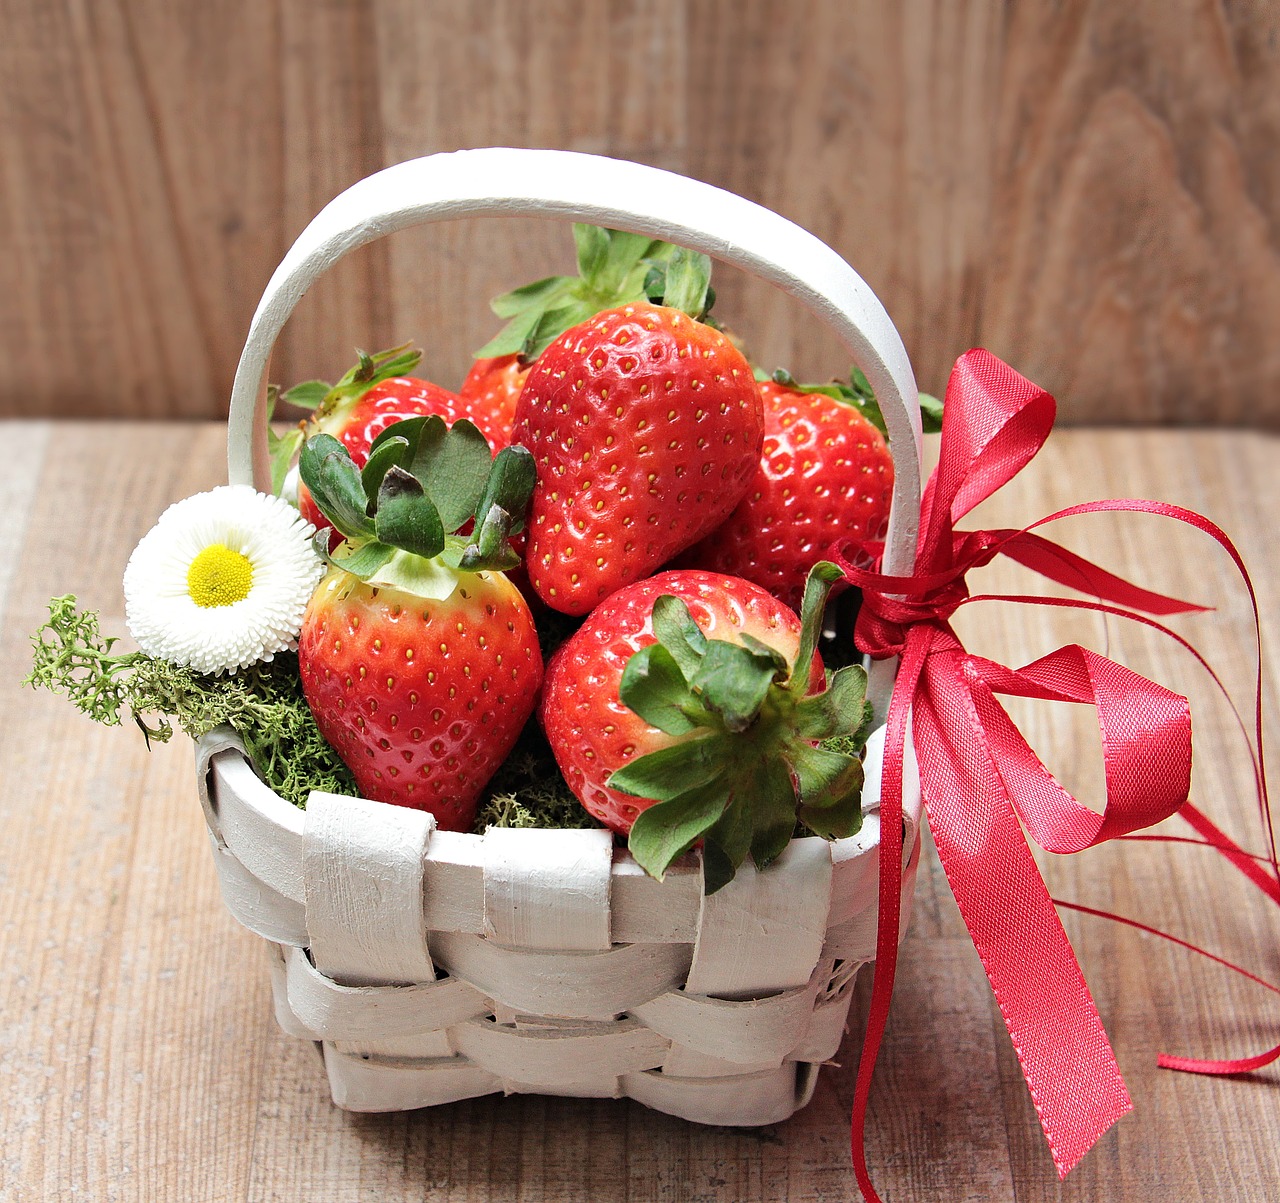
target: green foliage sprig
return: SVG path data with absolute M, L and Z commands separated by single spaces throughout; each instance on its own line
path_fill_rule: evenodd
M 353 796 L 358 793 L 349 770 L 321 736 L 302 693 L 296 655 L 287 652 L 232 674 L 205 675 L 138 652 L 115 654 L 116 638 L 102 636 L 97 613 L 78 610 L 75 596 L 51 598 L 48 622 L 33 634 L 33 669 L 23 684 L 66 695 L 82 713 L 107 726 L 120 726 L 125 710 L 149 741 L 168 742 L 175 724 L 194 740 L 222 725 L 235 729 L 263 780 L 282 797 L 301 808 L 312 789 Z

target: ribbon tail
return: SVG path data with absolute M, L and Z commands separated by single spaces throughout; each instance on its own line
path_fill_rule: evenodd
M 1179 815 L 1274 902 L 1280 903 L 1280 882 L 1274 874 L 1274 862 L 1267 861 L 1273 868 L 1273 874 L 1266 873 L 1253 857 L 1246 852 L 1192 803 L 1186 802 L 1179 811 Z
M 1093 1000 L 1030 851 L 973 705 L 974 683 L 965 675 L 960 656 L 931 656 L 913 707 L 913 724 L 925 803 L 939 858 L 1001 1010 L 1060 1177 L 1064 1177 L 1115 1121 L 1133 1107 Z
M 856 1180 L 866 1203 L 881 1203 L 870 1177 L 866 1159 L 865 1126 L 875 1065 L 887 1023 L 894 985 L 900 924 L 903 832 L 903 776 L 908 717 L 912 697 L 927 655 L 928 632 L 918 627 L 908 638 L 888 711 L 880 803 L 879 898 L 876 957 L 870 1011 L 859 1062 L 851 1120 L 851 1156 Z
M 1207 1059 L 1168 1054 L 1158 1054 L 1157 1065 L 1162 1068 L 1191 1073 L 1215 1076 L 1232 1076 L 1251 1073 L 1266 1067 L 1280 1059 L 1280 1046 L 1249 1057 L 1230 1059 Z M 1158 937 L 1207 958 L 1260 985 L 1275 994 L 1280 994 L 1280 988 L 1239 965 L 1172 934 L 1125 916 L 1060 899 L 1054 899 L 1055 905 L 1088 915 L 1121 923 L 1147 934 Z
M 1280 1060 L 1280 1045 L 1266 1052 L 1252 1057 L 1232 1060 L 1206 1060 L 1159 1053 L 1156 1064 L 1161 1068 L 1209 1076 L 1233 1076 L 1255 1072 Z

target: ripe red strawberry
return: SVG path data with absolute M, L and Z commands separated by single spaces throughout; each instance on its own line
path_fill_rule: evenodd
M 882 433 L 851 403 L 838 397 L 838 388 L 808 389 L 771 380 L 759 384 L 764 406 L 764 436 L 762 456 L 741 502 L 717 529 L 680 559 L 683 563 L 743 577 L 761 586 L 789 606 L 799 606 L 808 570 L 841 538 L 880 537 L 888 518 L 894 477 L 892 459 Z
M 701 570 L 671 571 L 637 582 L 612 595 L 550 659 L 540 712 L 546 735 L 568 785 L 590 813 L 616 831 L 630 833 L 630 850 L 644 867 L 659 877 L 673 858 L 702 838 L 708 890 L 729 880 L 749 852 L 761 868 L 775 858 L 793 835 L 797 819 L 822 836 L 848 835 L 860 825 L 861 763 L 846 752 L 815 746 L 822 739 L 857 736 L 865 725 L 865 674 L 859 666 L 842 669 L 827 682 L 815 651 L 823 604 L 839 570 L 824 563 L 815 570 L 805 595 L 803 620 L 751 582 Z
M 497 449 L 510 443 L 518 398 L 532 365 L 517 353 L 502 356 L 476 359 L 457 394 L 466 408 L 466 414 L 490 439 L 491 444 Z
M 643 577 L 719 525 L 742 498 L 759 457 L 763 432 L 760 394 L 748 363 L 725 335 L 673 308 L 637 301 L 600 314 L 560 336 L 538 359 L 519 399 L 514 437 L 534 454 L 539 473 L 530 515 L 526 563 L 533 588 L 548 605 L 567 614 L 584 614 L 617 589 Z
M 480 793 L 514 743 L 534 707 L 542 676 L 542 661 L 532 616 L 521 594 L 500 570 L 514 563 L 507 537 L 526 504 L 533 477 L 533 462 L 523 448 L 507 448 L 492 463 L 482 435 L 466 421 L 448 429 L 436 416 L 395 424 L 376 441 L 362 473 L 342 444 L 328 435 L 315 436 L 305 445 L 299 469 L 319 504 L 349 542 L 315 592 L 304 617 L 298 651 L 304 693 L 322 734 L 352 770 L 361 792 L 370 799 L 432 811 L 444 829 L 469 829 Z M 475 516 L 475 533 L 469 541 L 452 534 Z
M 434 812 L 442 830 L 468 830 L 480 792 L 504 759 L 533 709 L 543 671 L 533 619 L 519 591 L 502 573 L 481 572 L 459 581 L 452 596 L 437 601 L 409 590 L 362 582 L 336 567 L 321 582 L 307 609 L 299 642 L 299 660 L 304 691 L 322 734 L 349 766 L 364 797 Z

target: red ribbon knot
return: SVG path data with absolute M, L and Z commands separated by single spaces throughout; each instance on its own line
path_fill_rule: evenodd
M 954 524 L 1018 473 L 1039 451 L 1055 420 L 1054 398 L 987 352 L 975 349 L 958 359 L 947 387 L 939 463 L 924 493 L 915 570 L 909 577 L 880 574 L 883 543 L 847 541 L 832 556 L 864 595 L 854 637 L 859 650 L 875 658 L 902 657 L 887 718 L 881 808 L 879 940 L 871 1010 L 855 1094 L 853 1140 L 855 1172 L 866 1199 L 877 1199 L 867 1171 L 862 1136 L 875 1058 L 887 1019 L 896 959 L 902 864 L 902 777 L 908 722 L 919 765 L 922 794 L 939 857 L 1001 1009 L 1060 1175 L 1064 1176 L 1111 1124 L 1132 1107 L 1101 1020 L 1027 842 L 1027 835 L 1051 853 L 1072 853 L 1158 823 L 1187 805 L 1191 765 L 1191 727 L 1188 700 L 1093 651 L 1071 644 L 1017 670 L 968 653 L 950 625 L 955 611 L 972 601 L 993 600 L 1085 608 L 1136 619 L 1185 641 L 1134 610 L 1163 615 L 1203 609 L 1138 587 L 1033 532 L 1058 518 L 1086 512 L 1134 510 L 1177 518 L 1213 535 L 1232 555 L 1247 583 L 1243 565 L 1224 533 L 1199 515 L 1154 501 L 1102 501 L 1071 507 L 1020 530 L 957 531 Z M 1102 737 L 1107 802 L 1101 813 L 1082 805 L 1061 786 L 1026 742 L 999 701 L 1001 694 L 1094 706 Z M 998 555 L 1008 556 L 1051 580 L 1097 599 L 971 596 L 965 575 Z M 1266 880 L 1258 866 L 1215 829 L 1210 842 Z M 1178 1067 L 1218 1072 L 1235 1063 L 1188 1062 Z M 1266 818 L 1265 780 L 1259 763 L 1260 798 Z

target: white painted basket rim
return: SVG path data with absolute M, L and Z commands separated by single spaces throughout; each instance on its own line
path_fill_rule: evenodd
M 216 779 L 201 782 L 200 794 L 210 835 L 219 847 L 228 848 L 257 879 L 287 899 L 301 905 L 305 903 L 304 874 L 305 811 L 282 798 L 258 777 L 239 739 L 230 728 L 219 728 L 197 741 L 197 762 L 201 772 Z M 868 739 L 865 762 L 866 780 L 863 793 L 864 822 L 859 832 L 847 839 L 828 841 L 835 863 L 864 854 L 878 844 L 880 779 L 885 729 L 882 725 Z M 910 853 L 923 813 L 913 746 L 907 739 L 903 789 L 904 821 L 904 855 Z M 478 849 L 484 834 L 435 831 L 431 838 L 435 846 L 446 845 L 449 855 L 459 863 L 479 864 Z M 631 855 L 620 847 L 613 856 L 613 878 L 647 876 Z M 236 799 L 233 812 L 219 811 L 216 800 L 219 785 Z M 527 834 L 533 844 L 542 829 L 504 829 L 516 838 Z M 393 812 L 401 808 L 368 801 Z

